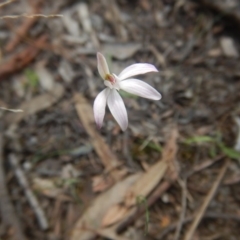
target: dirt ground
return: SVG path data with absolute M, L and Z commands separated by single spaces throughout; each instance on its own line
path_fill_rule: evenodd
M 240 66 L 239 61 L 240 39 L 240 3 L 236 0 L 212 1 L 198 0 L 128 0 L 72 1 L 17 0 L 13 1 L 0 1 L 0 200 L 0 240 L 101 240 L 235 240 L 240 239 L 240 107 Z M 122 69 L 134 63 L 152 63 L 160 72 L 138 76 L 162 93 L 161 101 L 148 100 L 120 91 L 128 112 L 129 126 L 126 132 L 122 131 L 107 109 L 103 127 L 99 131 L 93 119 L 93 101 L 104 85 L 97 70 L 96 52 L 104 53 L 113 73 L 119 74 Z

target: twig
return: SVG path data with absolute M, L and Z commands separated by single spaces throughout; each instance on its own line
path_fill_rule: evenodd
M 183 224 L 186 212 L 187 202 L 187 192 L 186 181 L 187 181 L 185 178 L 183 181 L 179 180 L 179 182 L 182 188 L 182 198 L 181 202 L 182 208 L 180 216 L 178 225 L 175 233 L 174 240 L 178 240 L 180 236 L 181 231 Z
M 166 60 L 163 54 L 159 52 L 157 48 L 153 45 L 149 45 L 148 48 L 155 56 L 161 66 L 161 67 L 165 68 L 166 66 Z
M 234 175 L 229 177 L 230 178 L 224 179 L 226 180 L 222 183 L 225 185 L 231 185 L 236 184 L 240 182 L 240 175 L 238 174 Z
M 3 107 L 0 107 L 1 110 L 4 110 L 16 113 L 23 112 L 23 110 L 19 109 L 11 109 Z
M 28 33 L 30 28 L 34 25 L 38 18 L 28 18 L 23 23 L 18 29 L 16 32 L 16 34 L 13 39 L 9 42 L 5 48 L 6 51 L 9 52 L 13 51 L 13 49 L 17 46 L 24 36 Z M 41 1 L 43 0 L 37 0 L 39 1 L 34 1 L 33 9 L 32 11 L 32 15 L 34 14 L 38 14 L 38 13 L 40 10 Z
M 227 169 L 229 164 L 229 160 L 226 160 L 226 161 L 219 173 L 217 178 L 205 199 L 196 216 L 194 220 L 186 234 L 184 238 L 184 240 L 191 240 L 193 237 L 193 235 L 204 214 L 208 206 L 215 194 Z
M 46 35 L 42 35 L 34 42 L 34 46 L 29 46 L 19 53 L 13 56 L 8 62 L 1 64 L 0 69 L 0 80 L 2 80 L 9 75 L 21 70 L 33 61 L 36 57 L 40 51 L 42 46 L 46 43 L 47 36 Z
M 132 224 L 144 214 L 146 210 L 147 209 L 143 207 L 139 207 L 132 210 L 131 213 L 126 220 L 122 221 L 121 223 L 117 225 L 116 230 L 117 233 L 121 233 L 126 230 L 127 227 Z M 167 190 L 171 185 L 171 183 L 167 181 L 165 181 L 157 187 L 147 201 L 147 206 L 148 208 L 152 206 L 159 198 L 163 193 L 167 191 Z
M 232 220 L 239 221 L 240 223 L 240 216 L 231 214 L 217 213 L 212 212 L 208 212 L 203 216 L 204 220 L 206 218 L 219 219 Z M 177 227 L 179 223 L 180 222 L 176 222 L 163 229 L 156 239 L 160 240 L 165 239 L 165 236 L 170 232 L 177 228 Z M 183 222 L 183 226 L 184 225 L 192 221 L 195 217 L 196 216 L 190 216 L 186 218 L 185 218 Z
M 215 163 L 223 159 L 224 157 L 224 155 L 222 154 L 217 156 L 213 159 L 208 159 L 203 161 L 199 164 L 193 167 L 193 169 L 186 174 L 187 178 L 188 178 L 193 174 L 200 171 L 204 170 L 204 169 L 209 167 L 213 165 Z
M 0 4 L 0 8 L 15 1 L 16 0 L 9 0 Z
M 63 17 L 63 15 L 57 14 L 43 15 L 45 14 L 23 14 L 19 15 L 8 15 L 1 17 L 0 18 L 1 19 L 15 19 L 23 17 L 28 18 L 48 18 Z
M 1 132 L 0 134 L 0 209 L 1 217 L 3 221 L 4 224 L 13 228 L 13 233 L 12 240 L 26 240 L 26 238 L 23 233 L 20 222 L 19 221 L 14 209 L 7 191 L 6 185 L 5 174 L 3 164 L 3 138 Z
M 34 211 L 38 221 L 39 225 L 42 230 L 46 230 L 48 227 L 48 222 L 46 218 L 45 214 L 40 205 L 37 199 L 30 188 L 30 187 L 25 176 L 18 163 L 18 159 L 17 158 L 14 154 L 10 154 L 9 156 L 9 160 L 14 170 L 16 178 L 18 179 L 19 183 L 23 189 L 25 193 L 25 195 Z

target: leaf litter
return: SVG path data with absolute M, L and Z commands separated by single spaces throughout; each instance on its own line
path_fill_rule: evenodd
M 2 132 L 4 136 L 2 172 L 6 173 L 6 178 L 1 187 L 7 189 L 12 207 L 0 200 L 4 215 L 0 221 L 1 226 L 10 224 L 29 239 L 78 239 L 105 238 L 121 240 L 132 239 L 173 239 L 172 230 L 178 240 L 199 236 L 202 240 L 220 235 L 238 239 L 239 183 L 238 121 L 240 112 L 237 104 L 239 100 L 239 39 L 234 29 L 239 29 L 239 1 L 185 1 L 111 1 L 93 1 L 81 3 L 61 0 L 47 4 L 41 0 L 34 3 L 19 1 L 7 1 L 0 4 L 1 32 L 0 101 L 3 108 L 24 111 L 18 112 L 1 111 L 1 123 L 4 127 Z M 92 114 L 92 103 L 96 95 L 102 88 L 102 83 L 97 74 L 95 54 L 98 50 L 107 54 L 116 71 L 136 62 L 148 62 L 155 65 L 160 70 L 159 75 L 147 75 L 144 80 L 164 94 L 162 101 L 154 103 L 122 94 L 128 108 L 130 127 L 127 137 L 123 135 L 107 110 L 105 119 L 106 124 L 100 132 L 95 127 Z M 19 168 L 28 181 L 28 188 L 35 193 L 49 224 L 48 231 L 43 231 L 36 221 L 36 215 L 30 205 L 18 178 L 14 176 L 8 157 L 11 151 L 19 160 Z M 178 129 L 179 137 L 168 151 L 167 147 L 174 124 Z M 1 228 L 1 238 L 10 239 L 14 237 L 12 229 Z M 186 180 L 185 202 L 181 200 L 183 189 L 178 183 Z M 228 167 L 221 168 L 227 158 L 231 159 Z M 9 216 L 5 211 L 10 208 Z M 139 199 L 145 202 L 139 205 Z

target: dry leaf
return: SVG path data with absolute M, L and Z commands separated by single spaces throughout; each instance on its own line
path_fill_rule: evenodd
M 106 215 L 104 217 L 102 221 L 102 226 L 105 227 L 109 226 L 117 222 L 125 217 L 128 212 L 128 207 L 125 206 L 120 204 L 118 204 L 113 206 L 108 210 L 108 211 Z
M 45 66 L 45 62 L 43 61 L 41 62 L 39 62 L 36 67 L 36 72 L 38 76 L 41 87 L 45 90 L 49 91 L 53 91 L 53 90 L 55 87 L 55 83 L 53 75 L 47 69 Z
M 75 73 L 73 69 L 72 70 L 72 66 L 67 62 L 68 61 L 62 60 L 59 65 L 58 69 L 59 73 L 64 81 L 67 83 L 71 83 L 75 75 Z
M 111 188 L 97 197 L 91 205 L 85 212 L 77 222 L 72 232 L 70 240 L 88 240 L 96 236 L 96 232 L 89 230 L 90 229 L 94 229 L 96 230 L 101 228 L 102 220 L 108 210 L 113 206 L 118 204 L 123 201 L 124 196 L 131 185 L 141 177 L 141 174 L 137 174 L 128 177 L 120 182 L 117 183 Z
M 113 183 L 112 179 L 107 176 L 94 176 L 92 179 L 92 186 L 93 192 L 101 192 L 109 188 Z
M 177 150 L 177 142 L 178 132 L 176 128 L 173 128 L 170 135 L 169 139 L 164 148 L 162 156 L 162 160 L 151 166 L 147 172 L 142 174 L 140 178 L 131 186 L 129 188 L 126 192 L 126 194 L 123 202 L 120 203 L 126 208 L 121 210 L 121 214 L 111 220 L 109 216 L 113 216 L 114 209 L 118 209 L 120 206 L 114 206 L 107 211 L 103 219 L 105 219 L 105 224 L 111 225 L 112 224 L 128 218 L 130 216 L 136 211 L 136 207 L 132 207 L 137 203 L 137 197 L 147 197 L 149 194 L 157 185 L 164 176 L 168 174 L 165 173 L 167 172 L 176 178 L 175 167 L 174 162 L 175 164 L 175 158 Z M 125 209 L 127 210 L 124 215 L 123 212 Z
M 237 58 L 238 58 L 239 54 L 234 42 L 232 38 L 226 37 L 222 37 L 220 40 L 220 44 L 223 52 L 226 57 Z
M 64 93 L 64 88 L 59 84 L 55 84 L 54 90 L 50 92 L 33 98 L 30 100 L 20 105 L 19 108 L 23 110 L 23 112 L 18 114 L 12 113 L 8 114 L 5 119 L 7 123 L 11 124 L 15 123 L 19 123 L 21 120 L 25 119 L 31 115 L 35 114 L 38 112 L 48 108 L 58 101 L 63 95 Z
M 77 37 L 81 35 L 80 33 L 80 29 L 78 25 L 78 22 L 76 21 L 72 18 L 70 13 L 66 11 L 65 13 L 64 11 L 64 17 L 62 19 L 64 25 L 67 30 L 72 36 L 76 36 Z
M 120 60 L 124 60 L 131 57 L 133 55 L 139 50 L 142 48 L 142 45 L 139 43 L 118 44 L 114 43 L 115 44 L 105 44 L 103 47 L 103 53 L 107 54 L 108 55 L 112 56 Z
M 165 217 L 164 215 L 161 219 L 160 226 L 161 228 L 165 228 L 168 227 L 171 222 L 171 218 L 167 215 Z
M 209 50 L 207 54 L 210 58 L 211 57 L 216 58 L 221 56 L 222 54 L 222 50 L 219 48 L 214 48 L 210 50 Z
M 140 197 L 145 197 L 153 190 L 163 177 L 167 169 L 168 165 L 169 164 L 165 161 L 160 161 L 155 164 L 149 168 L 149 170 L 145 173 L 143 175 L 140 180 L 136 182 L 128 191 L 126 195 L 125 202 L 124 202 L 126 206 L 130 207 L 136 204 L 137 202 L 137 197 L 142 196 Z
M 118 180 L 122 178 L 122 174 L 116 167 L 120 165 L 121 164 L 119 160 L 118 160 L 116 156 L 105 142 L 102 136 L 96 130 L 96 125 L 94 119 L 92 108 L 92 107 L 87 101 L 83 95 L 79 94 L 75 94 L 74 98 L 75 104 L 76 102 L 75 107 L 77 111 L 79 117 L 85 129 L 90 137 L 91 141 L 91 143 L 102 162 L 107 171 L 110 171 L 110 174 L 113 179 L 117 181 Z
M 164 54 L 160 53 L 157 48 L 153 45 L 151 45 L 148 47 L 150 51 L 154 54 L 158 61 L 161 65 L 162 66 L 164 67 L 166 64 L 166 60 Z
M 92 25 L 89 12 L 88 6 L 89 5 L 83 2 L 79 4 L 78 3 L 77 9 L 78 15 L 81 23 L 85 32 L 90 33 L 92 32 Z
M 60 188 L 58 188 L 55 184 L 53 180 L 49 179 L 38 178 L 34 178 L 33 180 L 33 184 L 32 188 L 36 191 L 37 191 L 46 196 L 50 198 L 57 198 L 59 199 L 60 195 L 62 200 L 71 201 L 71 198 L 65 195 L 64 193 L 64 189 Z
M 114 229 L 112 228 L 107 228 L 103 229 L 100 229 L 96 231 L 97 235 L 104 237 L 104 239 L 108 239 L 121 240 L 129 240 L 129 238 L 123 237 L 125 236 L 120 236 L 116 234 Z M 132 237 L 131 239 L 132 240 Z

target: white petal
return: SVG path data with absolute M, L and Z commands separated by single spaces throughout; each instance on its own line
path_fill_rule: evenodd
M 158 70 L 152 64 L 142 63 L 139 63 L 131 65 L 123 70 L 118 76 L 120 80 L 123 80 L 136 75 L 143 74 L 150 72 L 158 72 Z
M 104 84 L 105 86 L 111 89 L 113 88 L 113 86 L 110 81 L 106 81 L 105 79 Z
M 160 100 L 161 98 L 161 94 L 155 89 L 148 84 L 140 80 L 136 79 L 127 79 L 127 80 L 119 82 L 120 88 L 125 91 L 129 93 L 133 94 L 146 98 L 154 100 Z
M 100 75 L 103 78 L 101 79 L 106 79 L 106 75 L 111 73 L 109 71 L 108 65 L 105 58 L 102 54 L 98 52 L 97 55 L 98 70 Z
M 127 129 L 128 123 L 128 118 L 125 106 L 123 101 L 118 92 L 114 89 L 112 89 L 111 91 L 110 89 L 109 97 L 108 95 L 107 102 L 108 106 L 112 114 L 120 126 L 123 131 L 124 131 Z
M 106 88 L 98 94 L 94 102 L 94 104 L 93 108 L 95 121 L 98 127 L 101 128 L 102 126 L 105 113 L 106 104 L 107 102 L 107 98 L 109 93 L 109 89 L 107 88 Z

